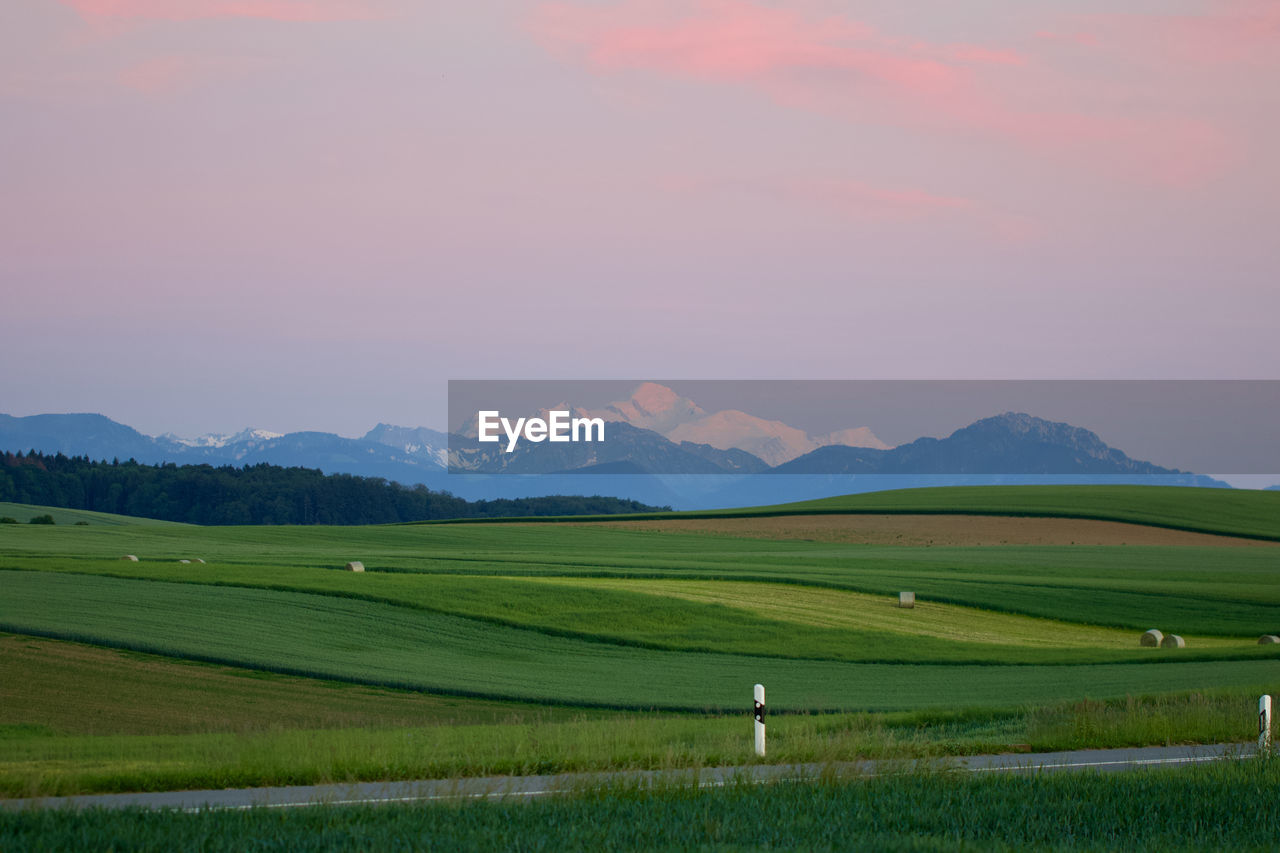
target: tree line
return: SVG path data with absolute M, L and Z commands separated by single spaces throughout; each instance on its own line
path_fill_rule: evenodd
M 619 498 L 596 496 L 554 496 L 470 501 L 420 485 L 410 487 L 378 478 L 325 473 L 316 469 L 259 464 L 240 467 L 207 465 L 141 464 L 133 460 L 92 461 L 86 456 L 48 455 L 33 451 L 25 454 L 6 452 L 0 458 L 0 501 L 96 511 L 205 525 L 347 525 L 404 522 L 437 519 L 629 513 L 671 509 Z

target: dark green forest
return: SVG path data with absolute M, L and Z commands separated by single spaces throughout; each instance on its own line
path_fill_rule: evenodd
M 392 523 L 435 519 L 628 513 L 666 509 L 612 497 L 559 496 L 468 501 L 443 491 L 432 491 L 423 486 L 408 487 L 381 479 L 340 474 L 327 475 L 316 469 L 258 464 L 243 467 L 175 464 L 145 465 L 132 461 L 92 461 L 86 457 L 5 452 L 0 458 L 0 501 L 105 512 L 205 525 L 356 524 Z

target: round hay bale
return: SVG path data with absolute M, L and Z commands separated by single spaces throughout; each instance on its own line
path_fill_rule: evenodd
M 1160 645 L 1164 648 L 1185 648 L 1185 642 L 1180 635 L 1167 635 L 1162 640 Z
M 906 608 L 914 608 L 915 602 L 915 593 L 911 591 L 904 591 L 899 593 L 899 607 Z
M 187 559 L 180 559 L 178 562 L 181 564 L 190 564 L 191 561 Z
M 345 570 L 353 572 L 364 572 L 365 570 L 362 561 L 351 561 L 346 564 Z
M 137 562 L 139 558 L 135 555 L 130 554 L 126 554 L 121 557 L 122 560 L 127 561 Z
M 1140 645 L 1144 647 L 1159 647 L 1164 639 L 1163 633 L 1157 629 L 1151 629 L 1142 634 L 1140 641 Z
M 1258 639 L 1258 644 L 1262 645 L 1271 644 L 1280 644 L 1280 635 L 1264 634 Z

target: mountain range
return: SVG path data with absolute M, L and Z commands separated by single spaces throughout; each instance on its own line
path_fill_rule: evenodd
M 598 410 L 582 409 L 574 410 L 581 416 L 602 418 L 607 422 L 621 423 L 657 433 L 675 443 L 701 444 L 720 450 L 742 450 L 758 458 L 768 467 L 778 466 L 825 446 L 839 445 L 887 450 L 890 446 L 881 441 L 868 427 L 857 427 L 815 436 L 782 422 L 760 418 L 739 410 L 731 409 L 708 413 L 692 400 L 680 396 L 670 388 L 653 382 L 640 384 L 628 400 L 611 403 Z
M 380 423 L 360 438 L 347 438 L 324 432 L 277 433 L 251 428 L 232 435 L 209 434 L 186 440 L 169 434 L 151 437 L 99 414 L 47 414 L 19 417 L 0 414 L 0 449 L 84 455 L 94 459 L 131 458 L 147 464 L 170 462 L 179 464 L 248 465 L 261 463 L 318 468 L 328 473 L 346 473 L 379 477 L 411 484 L 444 477 L 448 438 L 444 433 L 426 428 L 405 428 Z
M 1218 481 L 1131 458 L 1086 429 L 1015 412 L 977 420 L 944 438 L 923 438 L 891 448 L 864 425 L 821 435 L 735 410 L 708 412 L 662 385 L 644 382 L 629 399 L 597 409 L 572 409 L 575 414 L 606 419 L 608 442 L 559 444 L 522 442 L 509 454 L 501 444 L 479 443 L 472 428 L 451 435 L 424 427 L 406 427 L 380 423 L 358 439 L 312 431 L 283 434 L 257 429 L 187 438 L 166 434 L 154 438 L 99 414 L 0 415 L 0 452 L 33 450 L 102 459 L 133 459 L 145 463 L 298 466 L 417 484 L 473 499 L 563 494 L 610 495 L 687 509 L 769 503 L 859 491 L 931 485 L 1007 482 L 1156 482 L 1181 485 L 1226 486 Z

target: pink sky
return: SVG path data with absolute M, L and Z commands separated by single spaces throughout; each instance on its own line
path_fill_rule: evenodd
M 406 0 L 6 0 L 0 7 L 0 265 L 6 305 L 0 316 L 0 412 L 98 411 L 148 432 L 319 429 L 359 435 L 379 421 L 442 426 L 447 378 L 687 377 L 692 378 L 1276 378 L 1279 366 L 1280 6 L 1271 0 L 969 0 L 947 3 L 709 0 L 423 3 Z

